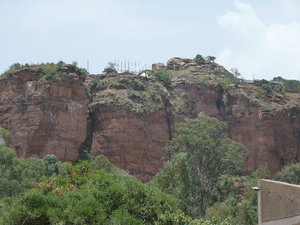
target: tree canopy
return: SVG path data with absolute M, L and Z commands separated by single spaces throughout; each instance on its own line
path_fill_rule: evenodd
M 218 182 L 222 174 L 231 174 L 236 175 L 240 173 L 247 157 L 247 151 L 246 147 L 232 140 L 228 136 L 228 128 L 226 124 L 212 117 L 205 116 L 201 116 L 196 119 L 188 119 L 182 123 L 178 123 L 175 127 L 175 134 L 173 138 L 169 143 L 166 148 L 167 153 L 170 158 L 165 164 L 163 169 L 159 172 L 155 178 L 155 182 L 162 190 L 175 196 L 182 200 L 181 207 L 187 214 L 193 217 L 203 216 L 207 207 L 213 203 L 213 197 L 216 193 Z

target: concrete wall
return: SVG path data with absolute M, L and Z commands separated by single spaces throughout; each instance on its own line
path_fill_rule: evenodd
M 300 225 L 300 185 L 296 185 L 280 182 L 269 180 L 259 180 L 259 190 L 258 199 L 259 221 L 259 225 Z

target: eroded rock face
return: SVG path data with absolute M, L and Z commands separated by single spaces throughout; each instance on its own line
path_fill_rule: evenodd
M 131 111 L 122 107 L 113 107 L 99 106 L 93 110 L 93 128 L 92 155 L 104 154 L 114 165 L 128 171 L 142 181 L 148 181 L 159 171 L 162 166 L 162 162 L 161 158 L 166 156 L 165 155 L 163 150 L 169 139 L 169 134 L 167 117 L 166 113 L 162 110 L 142 115 Z
M 78 160 L 80 147 L 86 138 L 88 109 L 87 111 L 87 105 L 89 101 L 83 80 L 68 78 L 51 82 L 42 82 L 39 75 L 32 71 L 24 70 L 15 75 L 0 81 L 0 122 L 1 126 L 9 130 L 12 135 L 10 146 L 15 149 L 19 157 L 43 157 L 48 154 L 55 154 L 61 161 L 74 161 Z
M 246 173 L 250 173 L 262 165 L 267 166 L 270 170 L 271 174 L 273 174 L 289 162 L 300 162 L 300 140 L 299 136 L 300 126 L 300 107 L 296 102 L 300 103 L 299 99 L 296 97 L 291 97 L 284 106 L 280 107 L 280 105 L 273 103 L 274 108 L 265 108 L 271 105 L 264 105 L 260 107 L 254 106 L 247 97 L 242 97 L 240 89 L 230 92 L 227 96 L 227 101 L 229 97 L 230 99 L 228 103 L 231 111 L 227 116 L 227 122 L 229 126 L 231 138 L 238 142 L 242 143 L 248 147 L 249 153 L 249 158 L 245 170 Z
M 183 121 L 186 116 L 194 118 L 201 114 L 210 115 L 227 122 L 231 138 L 246 145 L 251 153 L 244 172 L 249 173 L 261 165 L 267 165 L 273 173 L 289 162 L 300 162 L 300 95 L 286 96 L 277 93 L 269 94 L 263 99 L 255 99 L 258 86 L 254 84 L 242 85 L 224 85 L 224 79 L 230 75 L 224 68 L 214 63 L 206 61 L 199 65 L 194 60 L 175 58 L 169 60 L 166 66 L 159 66 L 162 70 L 172 73 L 172 83 L 167 87 L 157 81 L 152 77 L 143 77 L 128 73 L 103 75 L 81 76 L 76 76 L 76 70 L 70 66 L 61 70 L 70 75 L 49 81 L 41 78 L 40 71 L 29 69 L 23 69 L 5 78 L 0 78 L 0 126 L 9 130 L 12 135 L 10 146 L 15 149 L 19 157 L 42 157 L 48 154 L 56 154 L 61 161 L 77 161 L 82 156 L 78 153 L 85 148 L 90 150 L 92 155 L 103 154 L 116 166 L 128 171 L 142 181 L 149 181 L 159 170 L 162 166 L 161 158 L 165 157 L 164 148 L 174 131 L 175 123 Z

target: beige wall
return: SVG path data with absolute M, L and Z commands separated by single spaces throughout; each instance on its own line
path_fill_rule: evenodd
M 300 225 L 300 186 L 286 183 L 269 180 L 259 180 L 259 195 L 258 193 L 259 224 L 264 225 Z

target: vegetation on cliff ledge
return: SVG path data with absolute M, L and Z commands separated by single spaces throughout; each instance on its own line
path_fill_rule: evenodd
M 31 72 L 37 75 L 41 81 L 52 81 L 64 79 L 66 78 L 79 79 L 81 80 L 85 78 L 87 74 L 87 70 L 77 67 L 77 63 L 69 64 L 64 63 L 63 61 L 59 61 L 58 63 L 34 64 L 27 64 L 23 65 L 18 63 L 13 64 L 6 72 L 0 76 L 0 80 L 9 78 L 10 77 L 14 76 L 18 76 L 23 72 Z
M 137 113 L 150 113 L 164 108 L 164 101 L 168 96 L 168 92 L 166 88 L 160 83 L 150 78 L 140 77 L 135 75 L 129 74 L 118 75 L 102 78 L 98 76 L 93 79 L 91 86 L 91 92 L 93 96 L 93 102 L 89 106 L 91 109 L 100 105 L 110 105 L 125 106 L 128 110 L 133 111 Z

